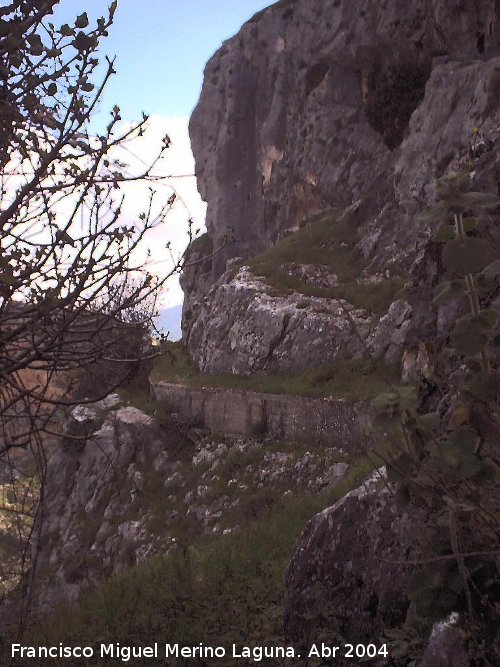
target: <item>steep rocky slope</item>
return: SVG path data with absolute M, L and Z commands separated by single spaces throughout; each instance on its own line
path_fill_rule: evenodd
M 314 438 L 306 445 L 262 437 L 216 437 L 198 429 L 188 429 L 163 409 L 162 403 L 148 404 L 150 414 L 124 403 L 118 395 L 111 395 L 92 407 L 78 406 L 71 411 L 65 425 L 66 436 L 49 463 L 43 502 L 33 545 L 30 585 L 35 607 L 45 609 L 75 600 L 86 590 L 154 556 L 164 556 L 197 543 L 204 535 L 221 536 L 243 528 L 267 509 L 293 496 L 317 494 L 329 489 L 344 476 L 356 454 L 339 446 L 317 442 Z
M 431 231 L 416 217 L 433 198 L 435 178 L 469 158 L 472 152 L 487 149 L 500 123 L 500 18 L 498 4 L 491 0 L 480 3 L 421 0 L 403 6 L 398 2 L 291 0 L 276 3 L 253 18 L 213 56 L 206 68 L 202 94 L 191 120 L 190 129 L 200 193 L 207 202 L 208 237 L 190 248 L 183 284 L 186 295 L 183 328 L 191 356 L 203 371 L 242 373 L 318 365 L 322 359 L 360 352 L 350 333 L 348 311 L 368 324 L 376 354 L 394 362 L 416 346 L 410 332 L 436 334 L 436 323 L 420 305 L 419 292 L 427 292 L 440 268 L 428 243 Z M 271 280 L 262 287 L 262 266 L 240 272 L 236 269 L 314 219 L 329 217 L 334 238 L 334 224 L 348 212 L 351 238 L 345 242 L 357 246 L 357 275 L 340 276 L 333 261 L 287 257 L 286 266 L 278 251 L 273 261 L 296 280 L 292 286 Z M 295 293 L 304 294 L 319 284 L 350 288 L 331 313 L 319 318 L 315 312 L 325 304 L 314 301 L 297 314 Z M 362 310 L 351 296 L 355 284 L 377 286 L 387 293 L 389 320 L 366 299 Z M 476 173 L 477 187 L 495 191 L 495 168 L 491 161 Z M 413 301 L 400 303 L 397 289 L 387 291 L 387 281 L 415 285 Z M 315 341 L 319 354 L 299 353 L 304 337 Z M 256 351 L 257 359 L 247 360 L 249 348 Z

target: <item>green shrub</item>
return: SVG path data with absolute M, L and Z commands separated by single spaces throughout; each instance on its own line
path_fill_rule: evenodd
M 395 387 L 379 396 L 373 403 L 377 413 L 375 425 L 389 441 L 401 443 L 399 454 L 388 458 L 390 479 L 398 483 L 400 501 L 425 509 L 428 517 L 419 538 L 421 553 L 420 567 L 410 583 L 410 598 L 414 605 L 418 628 L 427 636 L 433 622 L 445 618 L 452 612 L 462 612 L 464 623 L 476 642 L 484 641 L 482 660 L 486 655 L 500 657 L 500 646 L 494 644 L 494 638 L 500 589 L 500 573 L 497 566 L 500 553 L 500 473 L 498 454 L 500 430 L 500 380 L 497 338 L 498 312 L 489 309 L 483 300 L 481 285 L 486 286 L 500 276 L 499 249 L 477 236 L 478 222 L 469 215 L 496 208 L 500 203 L 496 196 L 471 191 L 469 172 L 450 173 L 438 181 L 438 203 L 422 215 L 424 221 L 439 225 L 435 239 L 443 244 L 442 261 L 448 277 L 435 288 L 433 304 L 436 308 L 451 300 L 466 296 L 469 303 L 469 313 L 453 322 L 449 334 L 449 348 L 438 351 L 433 366 L 446 372 L 462 367 L 459 390 L 445 386 L 448 378 L 438 377 L 438 370 L 426 378 L 427 383 L 434 383 L 452 403 L 445 422 L 441 411 L 422 414 L 416 389 L 411 387 Z

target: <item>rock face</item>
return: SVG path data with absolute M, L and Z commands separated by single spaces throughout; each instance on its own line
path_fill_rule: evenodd
M 35 583 L 35 598 L 41 606 L 55 605 L 64 600 L 73 600 L 85 588 L 144 559 L 154 551 L 146 525 L 147 518 L 138 511 L 144 487 L 143 470 L 147 470 L 150 482 L 152 477 L 166 474 L 174 469 L 172 455 L 179 443 L 174 430 L 162 431 L 155 420 L 134 407 L 122 407 L 109 411 L 115 401 L 109 400 L 90 408 L 79 406 L 75 407 L 66 423 L 67 436 L 62 438 L 60 448 L 50 459 L 45 482 L 45 489 L 33 551 L 32 579 Z M 51 587 L 44 586 L 48 580 Z
M 201 371 L 247 375 L 257 371 L 280 372 L 318 367 L 336 359 L 342 353 L 353 356 L 362 350 L 359 340 L 353 335 L 351 326 L 339 304 L 328 299 L 311 297 L 306 299 L 303 295 L 276 296 L 269 293 L 269 288 L 264 281 L 252 275 L 247 267 L 242 267 L 234 277 L 226 275 L 219 279 L 202 306 L 190 332 L 189 343 L 192 357 Z M 360 309 L 355 309 L 346 304 L 361 333 L 368 334 L 371 315 Z
M 155 555 L 165 556 L 179 544 L 191 544 L 204 534 L 226 534 L 243 527 L 271 505 L 293 495 L 318 493 L 338 483 L 347 474 L 349 454 L 341 437 L 329 447 L 311 437 L 308 446 L 257 436 L 215 438 L 197 429 L 187 430 L 180 421 L 162 416 L 152 417 L 132 406 L 120 406 L 116 395 L 90 407 L 77 405 L 71 412 L 65 426 L 66 434 L 49 463 L 42 503 L 33 545 L 30 585 L 36 609 L 53 609 L 61 603 L 74 601 L 85 590 Z
M 216 247 L 228 232 L 234 232 L 235 240 L 214 259 L 213 276 L 221 275 L 228 257 L 249 256 L 271 244 L 283 233 L 329 205 L 345 206 L 373 190 L 373 217 L 387 204 L 406 204 L 406 213 L 413 213 L 422 204 L 438 163 L 448 156 L 449 160 L 469 144 L 473 127 L 486 120 L 485 132 L 498 108 L 498 61 L 493 57 L 500 45 L 500 15 L 496 0 L 481 3 L 420 0 L 404 7 L 395 0 L 377 4 L 367 0 L 325 2 L 318 0 L 278 2 L 249 21 L 234 38 L 228 40 L 208 63 L 200 101 L 192 116 L 190 127 L 200 192 L 208 204 L 207 227 Z M 377 222 L 381 238 L 387 225 L 389 245 L 415 244 L 416 231 L 406 217 L 397 221 L 397 236 L 394 217 L 385 212 Z
M 447 667 L 452 664 L 455 667 L 469 667 L 472 661 L 465 647 L 465 640 L 463 631 L 458 626 L 458 614 L 454 613 L 447 619 L 434 625 L 429 641 L 428 645 L 422 658 L 421 667 Z
M 225 333 L 217 324 L 223 311 L 230 311 L 236 330 L 261 308 L 262 292 L 239 289 L 240 277 L 227 274 L 222 282 L 217 282 L 235 258 L 246 260 L 265 250 L 321 212 L 348 207 L 357 202 L 361 209 L 358 224 L 359 248 L 366 260 L 366 276 L 408 271 L 426 291 L 435 280 L 440 266 L 426 249 L 431 231 L 416 220 L 418 213 L 433 200 L 435 179 L 447 169 L 459 167 L 481 143 L 487 146 L 500 122 L 500 8 L 495 0 L 478 3 L 438 0 L 420 0 L 404 5 L 394 0 L 378 4 L 367 0 L 287 0 L 276 3 L 253 18 L 211 58 L 207 66 L 201 98 L 191 118 L 190 129 L 200 193 L 207 202 L 207 230 L 215 253 L 206 262 L 201 276 L 199 263 L 185 269 L 184 287 L 186 292 L 184 334 L 196 363 L 211 373 L 222 369 L 207 347 Z M 247 352 L 226 346 L 222 352 L 233 372 L 244 372 L 237 365 Z M 252 320 L 253 331 L 259 347 L 270 322 L 264 317 Z M 494 168 L 486 188 L 497 189 L 498 175 Z M 319 319 L 309 332 L 313 340 L 323 325 Z M 422 330 L 422 321 L 413 312 L 413 330 Z M 388 356 L 400 360 L 406 342 Z M 271 366 L 280 364 L 279 355 L 271 354 Z M 298 322 L 295 346 L 300 346 L 301 329 Z M 323 353 L 327 355 L 332 342 L 324 340 Z M 234 302 L 241 297 L 240 313 L 235 312 Z M 317 364 L 314 356 L 303 363 Z M 242 335 L 243 348 L 249 339 Z
M 381 485 L 380 475 L 376 472 L 360 487 L 348 494 L 337 503 L 314 517 L 307 525 L 301 537 L 289 567 L 286 579 L 285 629 L 289 639 L 305 650 L 317 641 L 367 643 L 374 642 L 378 644 L 384 630 L 398 626 L 405 621 L 409 603 L 407 599 L 408 583 L 412 568 L 385 563 L 383 559 L 394 560 L 407 560 L 415 557 L 413 537 L 419 517 L 402 514 L 397 510 L 390 488 Z

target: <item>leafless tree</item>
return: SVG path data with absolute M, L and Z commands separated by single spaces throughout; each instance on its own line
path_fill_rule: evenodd
M 154 187 L 135 223 L 124 225 L 121 183 L 132 180 L 158 180 L 154 174 L 155 160 L 140 173 L 132 173 L 121 157 L 125 143 L 144 134 L 148 117 L 120 132 L 120 109 L 114 106 L 104 132 L 92 131 L 91 120 L 114 69 L 114 60 L 99 58 L 99 44 L 112 24 L 117 2 L 112 2 L 106 15 L 91 25 L 85 12 L 71 24 L 56 26 L 50 19 L 59 0 L 14 0 L 0 9 L 0 484 L 4 490 L 0 499 L 0 530 L 7 525 L 14 527 L 24 548 L 21 562 L 15 562 L 16 575 L 22 575 L 27 561 L 29 538 L 39 501 L 47 455 L 47 444 L 57 431 L 57 412 L 78 402 L 98 400 L 120 385 L 137 362 L 152 355 L 145 345 L 158 291 L 168 277 L 156 278 L 135 258 L 149 231 L 161 224 L 174 203 L 175 193 L 159 203 Z M 103 378 L 99 389 L 84 398 L 76 389 L 82 375 L 99 368 L 99 364 L 116 369 Z M 161 158 L 170 145 L 169 137 L 165 137 L 156 157 Z M 171 268 L 169 275 L 180 268 L 180 261 Z

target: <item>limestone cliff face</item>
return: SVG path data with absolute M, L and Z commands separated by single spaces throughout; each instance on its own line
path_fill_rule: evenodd
M 81 405 L 74 408 L 66 424 L 68 434 L 84 434 L 87 439 L 73 440 L 63 436 L 60 446 L 50 460 L 33 547 L 31 578 L 31 586 L 36 606 L 53 607 L 62 602 L 75 600 L 84 589 L 158 552 L 166 553 L 172 544 L 165 531 L 158 530 L 153 534 L 148 525 L 148 518 L 156 510 L 150 499 L 146 512 L 142 501 L 146 474 L 148 484 L 161 484 L 175 469 L 172 451 L 179 443 L 171 431 L 161 430 L 155 420 L 133 407 L 119 407 L 120 399 L 115 394 L 90 408 Z M 161 518 L 167 524 L 167 515 Z
M 253 18 L 213 56 L 207 65 L 202 94 L 189 123 L 199 188 L 207 204 L 207 229 L 215 251 L 210 266 L 194 263 L 185 272 L 184 334 L 193 357 L 202 369 L 214 372 L 238 368 L 238 348 L 225 343 L 234 322 L 244 319 L 248 306 L 225 302 L 221 290 L 234 301 L 234 272 L 225 273 L 234 258 L 251 259 L 320 214 L 356 205 L 358 245 L 365 261 L 362 279 L 375 281 L 407 271 L 411 278 L 417 274 L 420 285 L 434 281 L 437 269 L 426 248 L 430 231 L 417 222 L 417 214 L 433 199 L 435 179 L 469 156 L 475 128 L 486 145 L 500 122 L 500 8 L 496 0 L 471 1 L 419 0 L 407 4 L 392 0 L 375 3 L 368 0 L 289 0 L 276 3 Z M 251 335 L 267 361 L 243 372 L 273 368 L 273 351 L 264 341 L 266 332 L 280 326 L 270 315 L 256 324 Z M 481 186 L 497 188 L 496 178 L 480 179 Z M 214 362 L 213 346 L 219 349 L 224 362 Z M 403 343 L 394 357 L 402 358 Z

